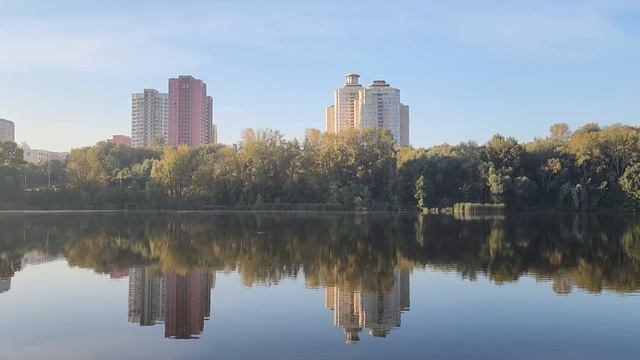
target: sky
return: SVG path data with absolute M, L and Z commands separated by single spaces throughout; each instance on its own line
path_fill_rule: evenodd
M 167 92 L 167 78 L 188 74 L 204 80 L 214 100 L 214 116 L 220 143 L 238 142 L 242 128 L 276 128 L 288 137 L 301 137 L 307 128 L 325 128 L 325 108 L 333 102 L 333 91 L 344 83 L 344 74 L 358 72 L 364 85 L 381 78 L 401 90 L 401 101 L 411 107 L 411 143 L 416 147 L 473 140 L 483 144 L 496 132 L 526 141 L 547 135 L 550 125 L 565 121 L 572 129 L 589 122 L 638 124 L 640 116 L 640 1 L 591 0 L 475 1 L 234 1 L 0 0 L 0 117 L 16 123 L 16 142 L 26 142 L 33 148 L 61 151 L 93 144 L 117 134 L 130 134 L 131 94 L 148 87 Z

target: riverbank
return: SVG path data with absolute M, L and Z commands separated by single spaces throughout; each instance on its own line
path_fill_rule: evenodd
M 244 207 L 240 208 L 225 207 L 207 208 L 179 208 L 163 207 L 161 208 L 131 208 L 109 209 L 80 209 L 76 208 L 60 209 L 0 209 L 0 215 L 23 214 L 95 214 L 152 213 L 167 214 L 178 213 L 207 214 L 244 213 L 276 213 L 293 214 L 297 213 L 304 214 L 399 214 L 431 216 L 449 216 L 461 219 L 487 218 L 488 216 L 497 219 L 504 218 L 505 215 L 514 214 L 552 214 L 565 215 L 569 214 L 620 215 L 637 215 L 637 211 L 626 209 L 602 209 L 591 211 L 575 211 L 540 207 L 536 208 L 512 209 L 506 210 L 499 214 L 469 214 L 462 212 L 453 212 L 452 208 L 434 209 L 424 212 L 418 210 L 398 209 L 393 210 L 389 209 L 292 209 L 264 209 Z

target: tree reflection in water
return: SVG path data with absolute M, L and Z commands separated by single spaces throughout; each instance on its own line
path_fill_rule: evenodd
M 622 293 L 636 292 L 640 287 L 640 223 L 632 218 L 579 215 L 509 215 L 503 217 L 463 219 L 445 216 L 417 216 L 381 214 L 366 215 L 258 214 L 223 214 L 154 215 L 134 214 L 0 216 L 0 293 L 9 291 L 13 274 L 31 263 L 65 257 L 69 265 L 90 269 L 116 277 L 129 276 L 129 321 L 145 326 L 165 323 L 165 336 L 173 338 L 192 338 L 201 333 L 209 312 L 216 271 L 238 271 L 245 285 L 275 285 L 284 278 L 296 277 L 303 271 L 307 288 L 325 287 L 325 306 L 333 310 L 334 324 L 343 329 L 348 342 L 357 341 L 363 328 L 373 336 L 386 336 L 392 329 L 400 326 L 400 313 L 409 309 L 409 273 L 415 268 L 428 267 L 436 271 L 454 271 L 470 281 L 484 275 L 497 284 L 514 282 L 524 275 L 551 282 L 553 291 L 561 295 L 569 294 L 575 287 L 594 294 L 606 290 Z

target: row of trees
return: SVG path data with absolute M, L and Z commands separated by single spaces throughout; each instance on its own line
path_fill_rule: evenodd
M 582 211 L 609 208 L 633 207 L 635 202 L 640 201 L 640 129 L 618 124 L 602 128 L 591 123 L 571 132 L 566 124 L 557 124 L 551 127 L 549 137 L 538 138 L 529 143 L 521 144 L 514 139 L 496 135 L 485 145 L 480 146 L 475 143 L 465 143 L 453 146 L 447 144 L 426 149 L 401 149 L 398 153 L 398 176 L 401 189 L 407 189 L 415 184 L 415 194 L 405 191 L 401 193 L 405 203 L 415 198 L 432 207 L 442 207 L 461 202 L 483 202 L 505 203 L 511 207 L 550 207 Z
M 198 206 L 261 207 L 291 204 L 330 208 L 376 208 L 383 209 L 449 207 L 456 203 L 503 203 L 512 208 L 547 207 L 584 211 L 606 208 L 633 208 L 640 199 L 640 129 L 620 124 L 606 127 L 590 124 L 571 132 L 566 124 L 553 125 L 548 137 L 521 144 L 513 138 L 496 135 L 483 146 L 472 142 L 455 145 L 446 144 L 427 148 L 395 148 L 391 134 L 385 130 L 369 129 L 338 134 L 321 133 L 317 130 L 308 130 L 303 140 L 289 140 L 275 130 L 245 130 L 239 143 L 231 146 L 213 145 L 193 149 L 185 146 L 145 149 L 131 148 L 105 143 L 73 150 L 64 164 L 36 166 L 42 180 L 24 188 L 21 181 L 27 169 L 15 144 L 7 143 L 0 148 L 0 180 L 4 181 L 0 200 L 16 202 L 22 198 L 27 206 L 44 207 L 121 207 L 128 203 L 142 204 L 161 203 L 193 204 Z M 55 174 L 52 190 L 51 174 Z
M 65 164 L 59 160 L 55 160 L 40 164 L 30 164 L 24 161 L 23 149 L 13 142 L 0 142 L 0 208 L 7 207 L 13 207 L 17 205 L 25 203 L 28 199 L 25 189 L 34 188 L 49 188 L 61 185 L 65 171 Z

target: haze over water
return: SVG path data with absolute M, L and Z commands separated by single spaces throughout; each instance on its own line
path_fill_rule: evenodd
M 526 214 L 464 219 L 444 216 L 386 215 L 317 215 L 216 213 L 169 215 L 146 214 L 0 215 L 0 318 L 4 319 L 0 337 L 0 357 L 8 359 L 207 358 L 244 359 L 263 357 L 267 348 L 271 359 L 472 358 L 481 353 L 483 358 L 524 359 L 545 358 L 616 359 L 637 358 L 640 275 L 640 223 L 636 218 Z

